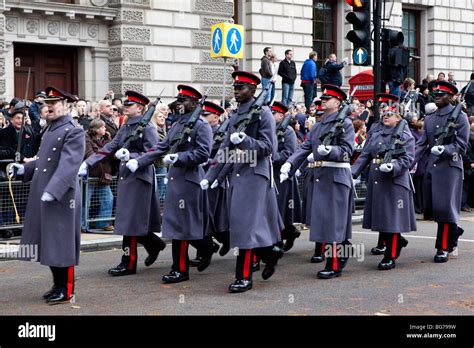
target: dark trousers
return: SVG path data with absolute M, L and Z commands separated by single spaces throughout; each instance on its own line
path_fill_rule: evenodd
M 74 266 L 66 267 L 51 267 L 50 268 L 53 275 L 53 281 L 56 288 L 66 295 L 68 299 L 71 298 L 74 293 L 74 287 L 75 283 L 74 276 Z
M 316 242 L 315 245 L 315 251 L 314 255 L 317 256 L 322 256 L 325 250 L 326 243 L 322 242 Z
M 237 257 L 236 264 L 236 271 L 235 275 L 236 279 L 240 280 L 244 279 L 251 280 L 252 278 L 252 262 L 254 262 L 254 255 L 265 263 L 269 263 L 273 262 L 272 258 L 272 254 L 273 246 L 268 247 L 249 249 L 239 249 L 239 253 Z
M 201 246 L 200 248 L 192 244 L 196 241 L 192 241 L 191 245 L 193 245 L 197 250 L 196 256 L 199 257 L 208 257 L 208 248 L 213 248 L 214 244 L 214 243 L 211 236 L 209 235 L 208 235 L 203 238 L 203 242 L 201 242 Z M 225 244 L 229 245 L 229 232 L 217 232 L 212 235 L 219 243 Z
M 379 237 L 383 242 L 386 248 L 384 255 L 384 259 L 391 259 L 395 260 L 400 256 L 400 252 L 402 247 L 406 243 L 406 239 L 402 237 L 400 233 L 392 233 L 380 232 Z
M 130 270 L 136 270 L 138 257 L 137 252 L 137 242 L 143 245 L 148 254 L 152 254 L 164 249 L 166 245 L 160 237 L 156 236 L 153 232 L 149 232 L 146 236 L 123 236 L 122 249 L 124 253 L 122 257 L 122 264 L 126 266 Z
M 423 213 L 423 175 L 417 175 L 413 176 L 413 183 L 415 190 L 414 194 L 413 192 L 414 204 L 415 211 L 418 215 Z
M 302 86 L 304 93 L 305 106 L 307 111 L 308 113 L 314 97 L 316 96 L 316 84 L 308 83 L 303 83 Z
M 204 257 L 208 258 L 212 256 L 213 250 L 213 244 L 212 237 L 207 236 L 200 240 L 172 240 L 172 253 L 173 261 L 172 270 L 188 274 L 189 270 L 189 260 L 188 249 L 190 244 L 197 249 L 198 256 Z
M 435 243 L 435 248 L 439 250 L 447 251 L 451 252 L 457 246 L 458 238 L 462 234 L 463 230 L 455 223 L 445 223 L 439 222 L 438 225 L 436 242 Z

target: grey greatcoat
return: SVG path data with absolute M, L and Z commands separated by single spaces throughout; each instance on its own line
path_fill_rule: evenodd
M 208 160 L 211 151 L 212 131 L 208 121 L 198 119 L 190 135 L 189 141 L 179 147 L 177 162 L 170 167 L 163 214 L 163 236 L 174 240 L 200 240 L 207 234 L 208 210 L 206 193 L 201 190 L 200 183 L 204 176 L 204 169 L 200 165 Z M 171 140 L 185 128 L 185 123 L 189 120 L 191 113 L 180 116 L 172 126 L 164 140 L 158 144 L 154 150 L 137 159 L 140 168 L 152 164 L 157 159 L 169 152 Z
M 228 181 L 226 177 L 221 180 L 220 179 L 218 188 L 207 190 L 209 211 L 209 229 L 210 233 L 229 232 L 229 222 L 228 195 L 227 191 L 228 187 Z M 214 150 L 211 154 L 211 158 L 214 158 L 217 152 Z M 212 129 L 214 134 L 217 131 L 218 127 L 217 126 Z M 209 171 L 209 166 L 204 166 L 205 171 Z M 212 162 L 212 159 L 209 161 Z
M 275 153 L 277 148 L 275 121 L 268 107 L 264 106 L 262 111 L 260 120 L 249 125 L 246 130 L 247 135 L 241 143 L 235 146 L 230 141 L 230 135 L 236 131 L 235 123 L 239 118 L 239 114 L 246 114 L 250 109 L 253 99 L 245 103 L 240 104 L 238 110 L 232 113 L 229 131 L 225 138 L 215 159 L 218 162 L 211 166 L 206 176 L 211 184 L 216 178 L 220 182 L 228 173 L 230 185 L 228 190 L 229 202 L 229 220 L 230 242 L 231 247 L 237 247 L 243 249 L 250 249 L 270 246 L 281 240 L 281 231 L 284 227 L 283 223 L 279 214 L 275 188 L 273 181 L 271 155 Z M 238 151 L 234 149 L 242 150 L 247 155 L 251 153 L 256 156 L 256 161 L 237 161 Z M 232 152 L 226 155 L 231 156 L 235 155 L 232 162 L 232 157 L 224 158 L 228 161 L 224 164 L 219 153 L 224 157 L 226 148 L 230 148 Z
M 352 237 L 352 219 L 353 203 L 352 180 L 350 168 L 318 167 L 311 169 L 313 178 L 310 225 L 310 240 L 316 242 L 339 243 Z M 331 143 L 332 151 L 326 156 L 319 155 L 317 149 L 321 142 L 320 137 L 333 127 L 333 122 L 337 116 L 337 112 L 325 117 L 314 125 L 307 139 L 293 155 L 288 160 L 295 172 L 301 165 L 312 151 L 315 161 L 325 161 L 349 163 L 353 151 L 355 134 L 351 121 L 346 117 L 343 126 L 344 131 L 339 131 Z
M 393 170 L 390 172 L 381 172 L 379 169 L 380 164 L 374 163 L 373 159 L 381 159 L 378 155 L 381 145 L 390 143 L 393 132 L 395 128 L 391 128 L 383 126 L 377 129 L 377 131 L 372 133 L 365 145 L 361 154 L 352 167 L 353 174 L 357 176 L 364 170 L 367 165 L 370 165 L 367 187 L 367 193 L 364 208 L 363 228 L 371 229 L 375 231 L 391 233 L 396 233 L 416 231 L 416 219 L 415 215 L 412 188 L 410 182 L 410 175 L 409 170 L 413 163 L 415 147 L 415 141 L 407 125 L 402 136 L 402 141 L 406 142 L 404 146 L 406 152 L 393 162 Z
M 434 218 L 435 222 L 454 223 L 459 222 L 459 214 L 461 206 L 461 201 L 463 181 L 463 162 L 461 156 L 467 151 L 469 136 L 469 123 L 466 114 L 461 113 L 456 120 L 457 127 L 454 141 L 453 143 L 444 145 L 445 149 L 443 153 L 439 156 L 431 154 L 431 149 L 435 143 L 435 134 L 437 130 L 445 125 L 454 107 L 450 105 L 439 109 L 434 113 L 425 118 L 423 135 L 416 144 L 416 148 L 415 163 L 420 160 L 426 151 L 429 155 L 423 182 L 423 210 L 426 218 Z
M 278 149 L 273 160 L 273 175 L 275 179 L 275 183 L 277 188 L 277 198 L 280 214 L 286 228 L 293 225 L 293 223 L 302 221 L 301 212 L 301 199 L 299 194 L 297 178 L 293 176 L 281 184 L 279 178 L 281 167 L 296 150 L 297 144 L 296 135 L 294 130 L 288 126 L 284 134 L 284 140 L 278 143 Z
M 37 260 L 43 265 L 58 267 L 66 267 L 78 265 L 80 249 L 81 217 L 81 191 L 77 174 L 83 158 L 85 149 L 85 134 L 69 114 L 54 121 L 49 125 L 42 138 L 37 160 L 25 164 L 25 173 L 22 181 L 32 181 L 30 188 L 21 242 L 22 250 L 30 246 L 37 246 L 39 255 Z M 54 196 L 55 200 L 50 202 L 41 202 L 41 196 L 45 191 Z M 20 257 L 24 259 L 32 259 L 27 257 Z
M 114 234 L 129 236 L 144 236 L 151 232 L 160 232 L 160 216 L 159 195 L 156 189 L 155 173 L 153 165 L 141 166 L 135 173 L 131 173 L 125 165 L 126 161 L 122 161 L 119 168 L 116 203 L 116 216 L 114 230 Z M 108 156 L 114 156 L 115 152 L 123 146 L 127 137 L 139 124 L 141 117 L 134 117 L 129 119 L 127 123 L 121 127 L 113 140 L 105 145 L 102 150 L 88 158 L 86 162 L 89 166 L 93 167 Z M 136 141 L 132 143 L 129 149 L 131 159 L 136 159 L 155 146 L 158 142 L 158 134 L 156 129 L 150 122 L 145 128 L 142 137 Z

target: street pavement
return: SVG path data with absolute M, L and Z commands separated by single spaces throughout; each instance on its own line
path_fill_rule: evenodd
M 295 247 L 280 260 L 276 273 L 268 281 L 262 281 L 261 272 L 254 273 L 254 289 L 242 294 L 229 294 L 227 288 L 233 280 L 235 261 L 232 250 L 223 258 L 217 255 L 208 269 L 201 273 L 192 267 L 189 281 L 172 285 L 162 284 L 161 277 L 169 271 L 171 263 L 171 249 L 169 244 L 155 264 L 148 268 L 142 265 L 147 253 L 140 247 L 137 275 L 115 278 L 107 275 L 107 269 L 116 265 L 121 258 L 121 250 L 117 249 L 82 253 L 79 267 L 76 268 L 76 299 L 74 304 L 47 306 L 41 298 L 42 293 L 51 287 L 51 275 L 49 269 L 36 263 L 13 261 L 0 261 L 0 314 L 7 315 L 236 315 L 436 315 L 474 315 L 474 213 L 463 213 L 460 225 L 466 230 L 459 243 L 459 255 L 443 265 L 433 263 L 436 226 L 434 222 L 418 220 L 418 231 L 403 235 L 410 241 L 408 247 L 404 249 L 395 269 L 390 271 L 378 271 L 377 266 L 382 257 L 369 255 L 370 248 L 376 244 L 377 233 L 362 229 L 360 224 L 353 225 L 353 242 L 363 253 L 350 260 L 341 277 L 330 280 L 316 279 L 316 273 L 323 268 L 323 264 L 311 264 L 309 260 L 313 252 L 314 244 L 308 241 L 309 232 L 305 230 L 296 242 Z M 190 256 L 194 258 L 195 250 L 190 246 Z

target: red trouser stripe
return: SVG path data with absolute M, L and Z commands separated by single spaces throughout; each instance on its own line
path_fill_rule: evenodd
M 394 260 L 396 258 L 397 242 L 397 234 L 394 234 L 392 240 L 392 248 L 391 252 L 392 251 L 391 255 Z
M 333 269 L 334 271 L 338 271 L 338 265 L 337 256 L 336 243 L 333 243 Z
M 448 248 L 448 238 L 449 224 L 447 223 L 445 223 L 443 228 L 442 241 L 442 248 L 443 250 L 447 250 Z
M 129 249 L 130 254 L 128 270 L 132 270 L 135 268 L 135 264 L 137 255 L 136 254 L 137 252 L 136 237 L 130 237 L 130 251 Z
M 253 261 L 254 263 L 258 262 L 258 259 L 256 254 L 254 254 L 253 257 Z
M 325 244 L 324 242 L 320 244 L 322 245 L 321 248 L 321 256 L 324 254 Z
M 243 278 L 245 279 L 249 279 L 250 269 L 251 251 L 252 250 L 246 250 L 245 252 L 243 270 Z
M 69 298 L 71 297 L 73 293 L 74 283 L 74 268 L 73 266 L 69 266 L 67 270 L 67 298 Z
M 180 272 L 185 272 L 186 270 L 186 264 L 187 248 L 187 244 L 188 242 L 183 240 L 182 242 L 181 240 L 180 258 Z

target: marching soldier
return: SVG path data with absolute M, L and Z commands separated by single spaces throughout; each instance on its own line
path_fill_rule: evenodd
M 401 249 L 407 246 L 408 241 L 401 236 L 402 232 L 416 231 L 416 221 L 414 209 L 413 194 L 410 183 L 410 175 L 409 171 L 414 159 L 415 141 L 407 125 L 396 108 L 390 108 L 385 110 L 382 116 L 382 125 L 372 132 L 369 140 L 365 145 L 361 154 L 352 167 L 353 176 L 357 178 L 368 165 L 370 166 L 367 195 L 364 208 L 363 228 L 378 231 L 385 247 L 384 257 L 377 267 L 381 270 L 389 270 L 395 267 L 395 260 L 399 257 Z M 400 147 L 390 151 L 390 145 L 394 145 L 394 141 L 401 141 Z M 392 160 L 386 164 L 385 156 Z
M 73 102 L 77 99 L 70 94 L 50 86 L 46 90 L 47 96 L 45 100 L 49 109 L 47 120 L 49 125 L 43 136 L 37 159 L 23 165 L 15 163 L 10 166 L 10 175 L 16 170 L 17 174 L 23 177 L 23 182 L 32 181 L 28 201 L 20 246 L 20 250 L 29 250 L 36 247 L 38 254 L 36 260 L 42 264 L 50 267 L 53 275 L 53 287 L 42 296 L 49 305 L 64 303 L 72 299 L 74 292 L 74 266 L 78 265 L 80 252 L 81 214 L 81 192 L 77 174 L 85 149 L 85 134 L 68 113 L 68 102 Z M 19 259 L 33 260 L 33 255 L 19 255 Z
M 122 248 L 124 253 L 118 266 L 109 269 L 108 273 L 112 276 L 124 276 L 136 273 L 138 256 L 137 251 L 137 243 L 142 244 L 149 255 L 145 260 L 145 265 L 149 266 L 155 262 L 160 252 L 165 248 L 165 244 L 154 232 L 160 232 L 160 219 L 159 194 L 156 189 L 155 173 L 152 165 L 143 166 L 138 172 L 131 173 L 124 164 L 131 158 L 137 158 L 155 146 L 158 142 L 158 135 L 154 126 L 150 123 L 146 126 L 140 139 L 132 142 L 129 148 L 122 148 L 127 138 L 137 127 L 143 115 L 145 108 L 149 102 L 148 98 L 135 91 L 126 91 L 127 99 L 124 103 L 128 117 L 127 123 L 120 128 L 113 140 L 105 145 L 102 150 L 88 158 L 80 168 L 79 175 L 87 175 L 87 167 L 94 167 L 107 157 L 115 154 L 116 158 L 121 161 L 118 177 L 115 226 L 114 233 L 123 236 Z
M 190 244 L 198 249 L 202 258 L 197 271 L 204 271 L 210 264 L 213 252 L 213 245 L 212 238 L 207 235 L 208 211 L 206 194 L 201 190 L 199 184 L 204 176 L 204 170 L 200 164 L 208 161 L 211 149 L 212 137 L 212 131 L 208 122 L 200 118 L 200 112 L 195 113 L 202 95 L 194 87 L 183 85 L 178 85 L 178 92 L 176 107 L 178 111 L 176 119 L 164 140 L 151 151 L 138 158 L 129 161 L 126 166 L 133 172 L 139 168 L 146 167 L 165 154 L 163 160 L 165 164 L 171 165 L 168 175 L 168 181 L 163 214 L 163 236 L 172 239 L 172 252 L 173 262 L 170 273 L 161 279 L 166 283 L 176 283 L 189 280 L 189 265 L 188 248 Z M 177 145 L 181 140 L 185 140 L 181 145 Z
M 226 255 L 230 248 L 229 241 L 229 237 L 227 197 L 227 181 L 225 178 L 216 189 L 208 191 L 209 219 L 209 237 L 214 237 L 218 242 L 223 243 L 218 253 L 222 256 Z M 216 133 L 224 132 L 226 130 L 220 129 L 226 125 L 219 126 L 219 118 L 225 111 L 222 107 L 210 101 L 205 101 L 203 107 L 203 112 L 202 116 L 210 125 L 213 133 L 214 139 L 210 157 L 210 162 L 215 156 L 220 144 L 216 143 L 220 140 L 216 138 Z M 199 249 L 196 258 L 190 261 L 190 267 L 199 266 L 202 260 L 202 256 Z M 213 242 L 213 251 L 219 248 L 217 244 Z M 203 168 L 206 172 L 209 168 L 208 164 Z M 218 138 L 222 134 L 217 134 Z
M 229 157 L 225 160 L 218 160 L 216 165 L 212 166 L 201 183 L 202 190 L 207 190 L 210 182 L 213 188 L 223 176 L 222 172 L 229 174 L 229 218 L 230 246 L 239 248 L 236 266 L 236 279 L 229 287 L 230 292 L 243 292 L 252 289 L 252 256 L 254 252 L 266 265 L 261 277 L 266 280 L 273 275 L 278 261 L 283 255 L 284 251 L 274 245 L 280 241 L 280 231 L 284 227 L 279 214 L 273 179 L 271 156 L 277 149 L 275 122 L 267 106 L 262 106 L 264 98 L 257 98 L 261 112 L 256 118 L 247 119 L 254 105 L 256 88 L 260 83 L 260 79 L 252 73 L 241 71 L 237 71 L 232 74 L 234 81 L 234 95 L 240 107 L 230 115 L 230 128 L 222 144 L 217 157 L 219 159 L 219 153 Z M 243 127 L 240 132 L 236 130 L 239 126 Z M 233 154 L 237 160 L 231 162 Z
M 392 110 L 398 107 L 399 97 L 395 95 L 387 93 L 379 93 L 374 97 L 378 99 L 379 105 L 379 111 L 381 115 L 387 110 Z M 371 248 L 370 253 L 373 255 L 384 255 L 386 251 L 386 238 L 384 238 L 383 234 L 379 233 L 376 247 Z M 372 124 L 367 134 L 367 142 L 372 134 L 379 132 L 384 126 L 382 120 Z
M 424 152 L 429 152 L 428 161 L 423 181 L 423 210 L 426 218 L 433 218 L 438 225 L 435 247 L 437 251 L 433 261 L 439 263 L 448 261 L 448 255 L 457 245 L 458 237 L 463 234 L 463 229 L 457 225 L 461 206 L 461 202 L 463 179 L 463 162 L 461 157 L 465 152 L 468 146 L 469 132 L 469 124 L 466 114 L 462 112 L 459 105 L 456 109 L 452 104 L 453 96 L 459 92 L 456 86 L 444 81 L 437 81 L 434 89 L 435 103 L 438 108 L 436 112 L 425 118 L 423 135 L 416 144 L 417 148 L 415 158 L 416 163 L 423 157 Z
M 331 244 L 333 246 L 328 250 L 325 269 L 318 272 L 317 277 L 323 279 L 328 279 L 341 276 L 341 272 L 347 261 L 347 254 L 340 258 L 341 252 L 337 250 L 344 247 L 352 236 L 352 216 L 353 204 L 352 179 L 350 169 L 350 160 L 353 151 L 355 134 L 351 121 L 346 117 L 343 121 L 342 127 L 336 127 L 336 122 L 341 104 L 347 97 L 346 93 L 336 86 L 330 85 L 323 86 L 322 105 L 325 111 L 321 121 L 314 125 L 307 139 L 301 146 L 288 160 L 281 168 L 281 180 L 285 180 L 307 159 L 313 169 L 313 182 L 311 210 L 310 240 L 315 242 Z M 330 145 L 321 144 L 331 132 Z
M 293 177 L 286 181 L 281 183 L 277 179 L 276 183 L 278 205 L 280 214 L 283 220 L 285 227 L 282 233 L 282 239 L 287 241 L 283 247 L 283 251 L 289 251 L 293 246 L 295 240 L 302 234 L 294 227 L 294 222 L 301 222 L 301 202 L 298 187 L 297 178 Z M 296 151 L 297 143 L 295 131 L 284 121 L 288 120 L 285 117 L 288 111 L 288 107 L 279 102 L 274 102 L 271 109 L 276 122 L 278 148 L 273 161 L 273 175 L 278 178 L 281 167 L 292 154 Z

